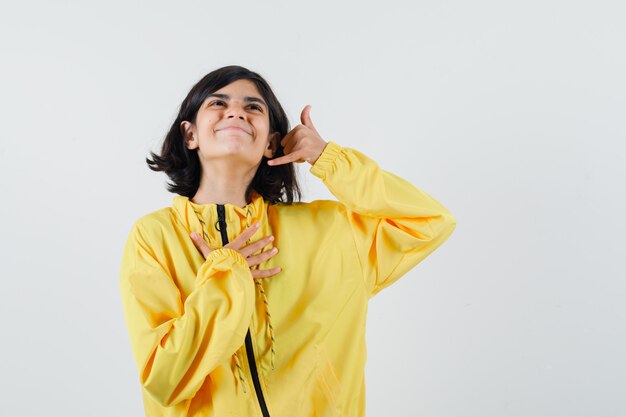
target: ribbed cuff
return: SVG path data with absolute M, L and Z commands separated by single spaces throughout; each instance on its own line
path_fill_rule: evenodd
M 332 168 L 335 161 L 339 156 L 342 152 L 342 147 L 336 143 L 331 141 L 327 143 L 322 153 L 317 160 L 314 165 L 312 165 L 309 171 L 314 175 L 323 180 L 328 173 L 332 172 Z
M 210 277 L 213 274 L 208 271 L 224 271 L 232 269 L 237 264 L 241 267 L 249 270 L 246 259 L 238 252 L 233 249 L 227 248 L 219 248 L 210 252 L 205 261 L 200 267 L 197 274 L 195 282 L 195 288 L 197 288 L 204 284 Z
M 232 257 L 236 258 L 236 262 L 239 262 L 247 266 L 247 262 L 243 255 L 234 249 L 222 247 L 214 250 L 210 252 L 205 261 L 214 261 L 219 258 L 223 258 Z

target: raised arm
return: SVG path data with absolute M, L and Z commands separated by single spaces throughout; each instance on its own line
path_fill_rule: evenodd
M 308 162 L 312 165 L 310 172 L 321 179 L 332 193 L 347 210 L 338 210 L 350 224 L 365 283 L 371 297 L 390 285 L 434 251 L 450 236 L 456 226 L 456 220 L 450 211 L 428 194 L 396 175 L 381 169 L 376 162 L 354 149 L 344 148 L 333 142 L 324 141 L 315 128 L 310 116 L 310 108 L 308 104 L 301 113 L 301 122 L 281 140 L 285 155 L 267 162 L 271 166 L 293 162 Z

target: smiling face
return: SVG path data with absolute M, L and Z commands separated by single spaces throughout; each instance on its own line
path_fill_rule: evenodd
M 269 109 L 254 83 L 250 80 L 240 79 L 229 84 L 209 95 L 202 104 L 197 112 L 195 124 L 185 120 L 180 125 L 186 145 L 189 149 L 198 149 L 198 155 L 203 165 L 215 159 L 229 159 L 238 164 L 243 163 L 248 166 L 253 167 L 258 166 L 263 156 L 272 157 L 277 135 L 270 135 Z

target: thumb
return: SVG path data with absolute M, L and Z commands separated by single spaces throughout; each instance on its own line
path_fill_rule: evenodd
M 301 123 L 305 126 L 315 130 L 315 128 L 311 119 L 310 114 L 311 105 L 306 105 L 301 114 Z

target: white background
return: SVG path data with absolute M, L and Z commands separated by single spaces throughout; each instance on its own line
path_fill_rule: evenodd
M 312 104 L 312 120 L 324 138 L 359 150 L 436 198 L 456 215 L 458 226 L 447 242 L 397 283 L 371 300 L 368 325 L 367 416 L 479 417 L 626 416 L 626 295 L 625 274 L 626 154 L 626 7 L 620 1 L 455 1 L 317 2 L 274 1 L 170 2 L 3 2 L 0 8 L 1 75 L 0 80 L 1 273 L 0 416 L 142 416 L 140 388 L 122 313 L 118 279 L 122 250 L 131 225 L 139 216 L 171 204 L 173 195 L 164 190 L 165 176 L 150 171 L 144 161 L 150 150 L 157 150 L 186 93 L 203 75 L 223 65 L 240 64 L 260 73 L 270 82 L 295 127 L 303 106 Z M 306 200 L 330 197 L 322 183 L 300 165 Z

